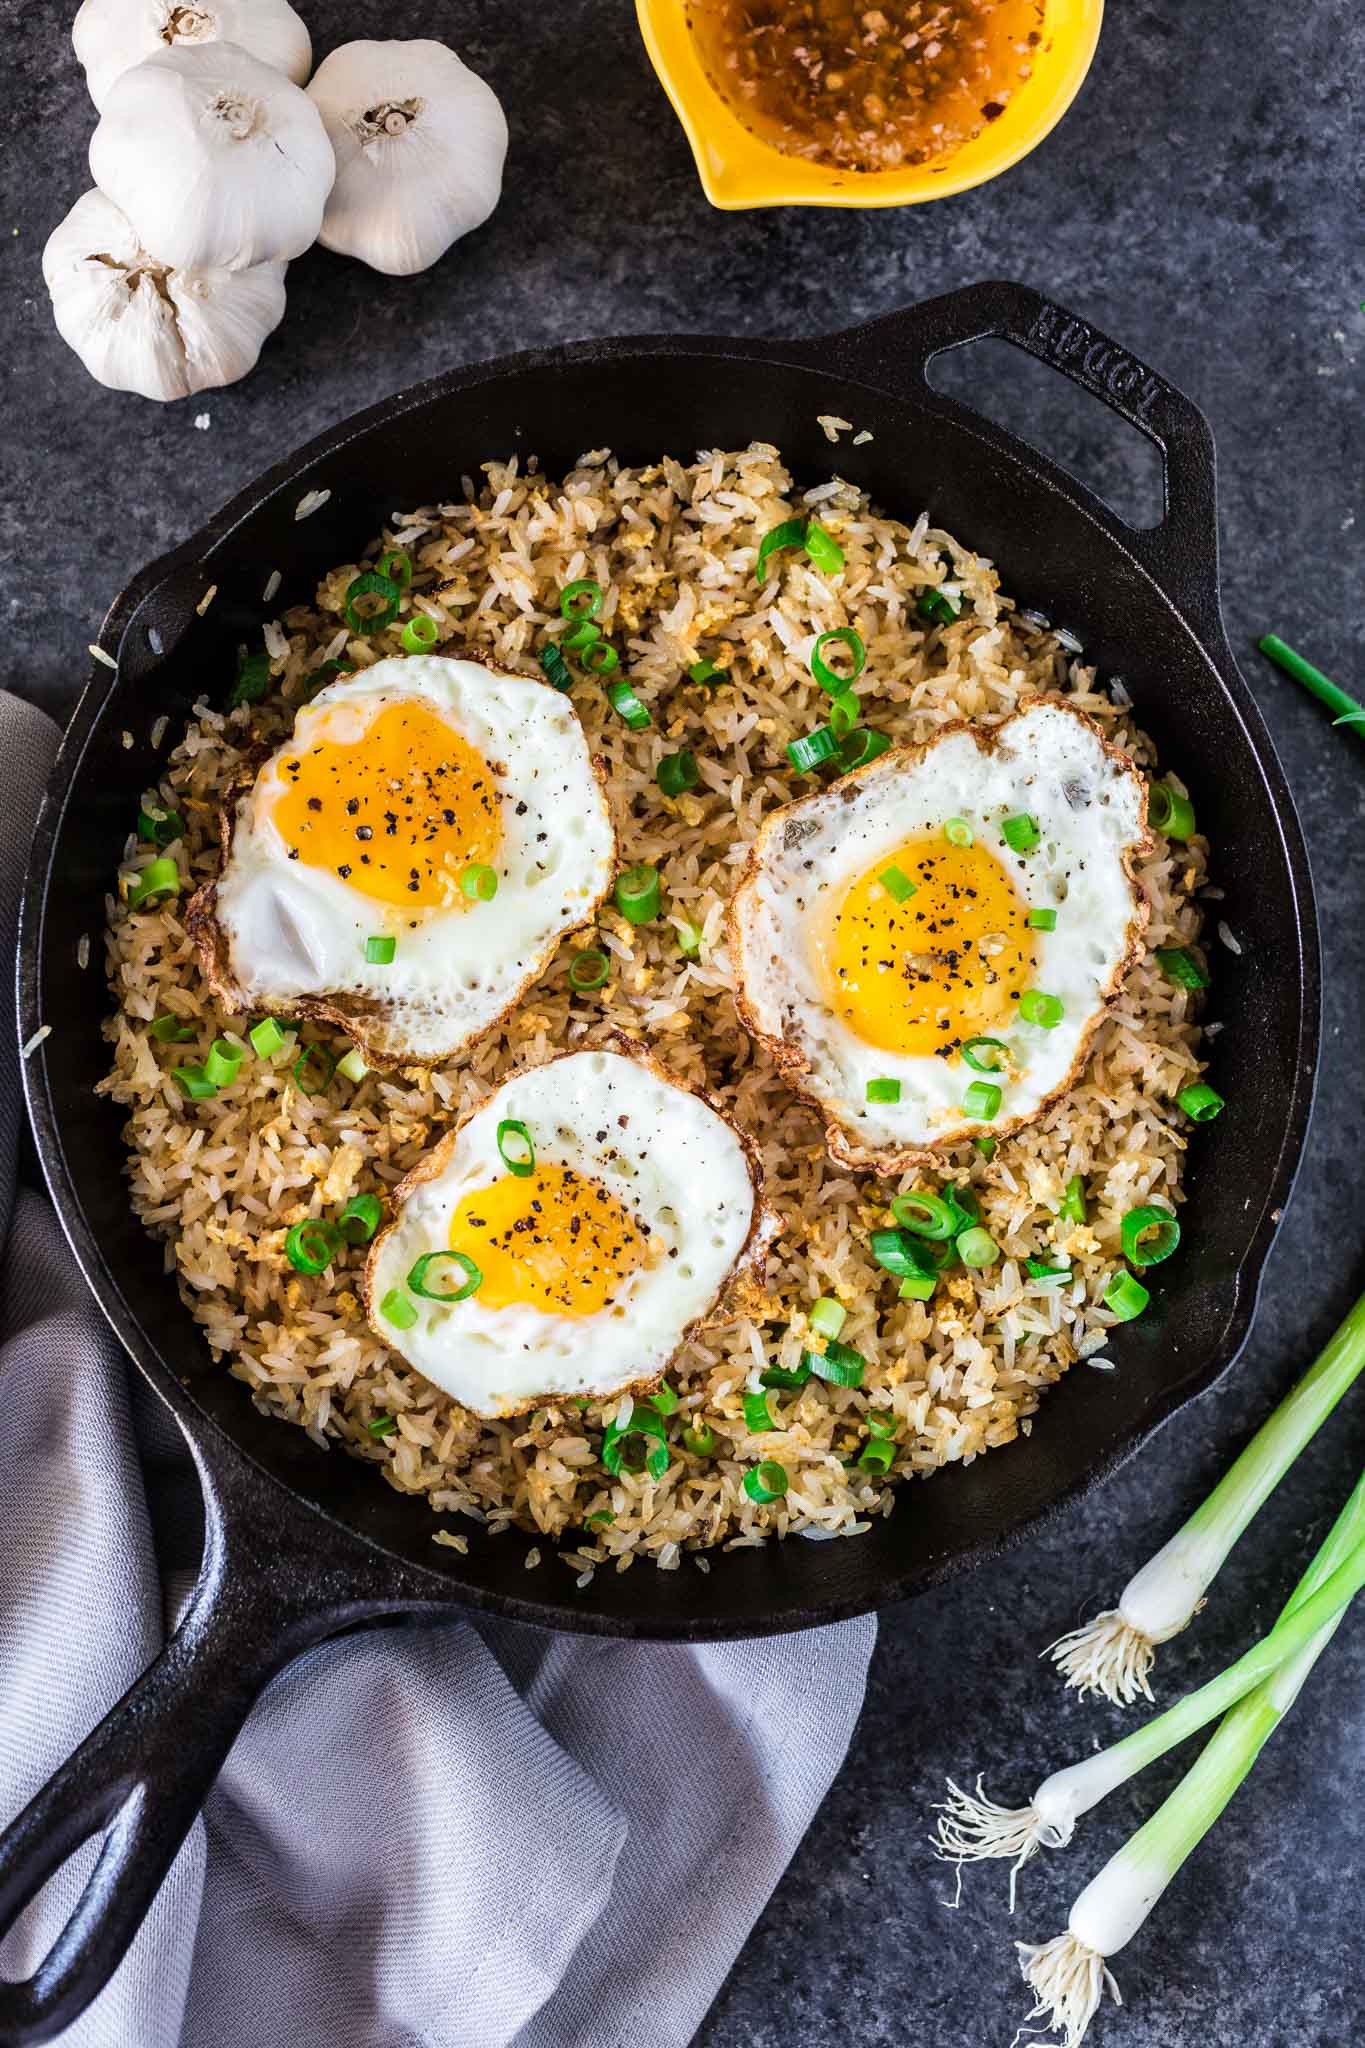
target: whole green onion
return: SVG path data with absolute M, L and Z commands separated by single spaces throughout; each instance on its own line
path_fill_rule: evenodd
M 617 908 L 628 921 L 636 925 L 650 922 L 657 916 L 660 906 L 660 882 L 657 869 L 646 863 L 639 863 L 623 871 L 617 878 L 614 895 Z
M 1269 634 L 1257 640 L 1258 649 L 1334 712 L 1333 724 L 1352 726 L 1365 737 L 1365 708 L 1334 682 L 1300 655 L 1277 635 Z

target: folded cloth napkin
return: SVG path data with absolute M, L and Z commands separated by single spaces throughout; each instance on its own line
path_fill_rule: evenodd
M 557 1636 L 504 1624 L 368 1631 L 313 1649 L 273 1682 L 237 1742 L 209 1802 L 113 1982 L 63 2038 L 70 2048 L 664 2048 L 690 2040 L 839 1767 L 860 1708 L 875 1631 L 870 1620 L 760 1642 L 697 1648 Z M 168 1414 L 131 1370 L 78 1277 L 47 1199 L 21 1174 L 21 1113 L 12 998 L 6 990 L 0 1024 L 0 1818 L 6 1824 L 156 1654 L 192 1570 L 198 1537 L 191 1464 Z M 9 782 L 0 817 L 0 942 L 10 958 L 22 865 L 56 733 L 41 713 L 0 692 L 0 749 Z M 0 1977 L 31 1973 L 71 1910 L 97 1853 L 89 1844 L 40 1895 L 0 1949 Z

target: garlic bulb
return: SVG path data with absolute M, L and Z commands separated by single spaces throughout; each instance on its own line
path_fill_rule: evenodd
M 244 268 L 298 256 L 316 240 L 335 169 L 333 151 L 316 108 L 290 79 L 228 42 L 163 48 L 116 79 L 90 145 L 90 167 L 96 183 L 126 215 L 143 247 L 168 267 L 185 269 Z
M 43 270 L 59 332 L 99 383 L 157 400 L 171 400 L 236 381 L 255 365 L 263 342 L 280 321 L 285 308 L 284 263 L 267 263 L 251 269 L 184 271 L 154 262 L 142 247 L 129 221 L 103 192 L 84 193 L 49 238 L 43 253 Z
M 141 0 L 83 0 L 72 27 L 72 42 L 94 103 L 101 112 L 110 88 L 123 72 L 164 47 L 203 44 L 216 41 L 233 43 L 302 86 L 311 67 L 311 42 L 307 28 L 288 0 Z
M 390 275 L 410 275 L 432 265 L 456 239 L 483 223 L 498 203 L 507 144 L 507 125 L 497 95 L 452 52 L 438 41 L 354 41 L 327 55 L 306 90 L 321 114 L 336 155 L 337 173 L 319 238 L 325 248 L 353 256 Z

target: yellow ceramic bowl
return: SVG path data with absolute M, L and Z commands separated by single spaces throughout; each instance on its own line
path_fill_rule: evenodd
M 1029 87 L 1017 93 L 1001 116 L 939 166 L 917 165 L 884 172 L 850 173 L 787 155 L 748 130 L 710 83 L 687 23 L 685 0 L 635 0 L 646 50 L 689 140 L 705 195 L 715 207 L 731 210 L 780 205 L 867 207 L 906 205 L 955 194 L 994 177 L 1028 154 L 1061 119 L 1085 78 L 1098 42 L 1104 0 L 1048 0 L 1045 37 Z

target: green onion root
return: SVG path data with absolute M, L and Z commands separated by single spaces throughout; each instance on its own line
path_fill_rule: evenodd
M 1069 1685 L 1084 1695 L 1094 1692 L 1118 1704 L 1131 1704 L 1140 1694 L 1151 1700 L 1150 1675 L 1157 1646 L 1185 1629 L 1202 1603 L 1204 1594 L 1250 1521 L 1365 1365 L 1365 1295 L 1361 1296 L 1309 1371 L 1262 1426 L 1215 1489 L 1180 1531 L 1128 1582 L 1116 1609 L 1104 1611 L 1085 1627 L 1058 1638 L 1046 1651 Z

